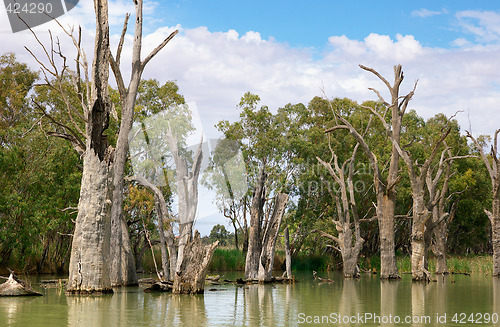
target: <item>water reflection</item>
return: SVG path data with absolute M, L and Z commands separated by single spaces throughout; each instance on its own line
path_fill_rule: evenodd
M 431 325 L 419 320 L 399 324 L 394 321 L 385 323 L 376 323 L 372 321 L 345 323 L 344 326 L 433 326 L 438 316 L 447 315 L 447 322 L 439 326 L 457 326 L 450 321 L 455 312 L 479 312 L 500 313 L 500 279 L 481 276 L 471 277 L 463 276 L 437 277 L 436 283 L 411 283 L 411 276 L 404 276 L 401 281 L 380 281 L 377 276 L 364 276 L 359 280 L 344 280 L 341 275 L 329 275 L 336 283 L 317 284 L 307 274 L 299 283 L 290 285 L 216 285 L 217 290 L 208 288 L 204 294 L 194 296 L 144 293 L 141 287 L 116 289 L 114 295 L 89 297 L 66 296 L 63 292 L 54 289 L 44 290 L 45 296 L 38 298 L 0 298 L 0 326 L 69 326 L 73 327 L 88 326 L 104 327 L 121 326 L 262 326 L 297 326 L 308 325 L 298 317 L 307 317 L 312 324 L 317 319 L 331 318 L 333 313 L 347 318 L 368 313 L 382 317 L 430 317 Z M 342 326 L 342 322 L 333 323 L 329 320 L 315 325 Z M 488 327 L 493 324 L 481 324 Z
M 380 317 L 385 318 L 394 316 L 397 312 L 397 294 L 400 283 L 400 281 L 396 280 L 380 280 Z M 394 326 L 394 322 L 392 319 L 384 323 L 384 326 Z

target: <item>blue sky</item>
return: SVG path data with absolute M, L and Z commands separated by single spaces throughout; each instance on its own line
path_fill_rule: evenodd
M 283 1 L 215 1 L 178 0 L 161 2 L 158 6 L 158 15 L 167 25 L 181 24 L 186 28 L 193 28 L 206 25 L 210 31 L 226 31 L 232 28 L 241 34 L 251 30 L 260 32 L 264 40 L 272 37 L 279 42 L 285 42 L 294 47 L 312 47 L 316 50 L 326 47 L 329 35 L 344 35 L 354 39 L 362 39 L 371 33 L 390 35 L 400 34 L 415 36 L 424 46 L 439 47 L 448 47 L 454 39 L 464 36 L 462 28 L 455 17 L 456 12 L 469 10 L 480 11 L 499 11 L 500 5 L 495 1 L 420 1 L 416 2 L 402 1 Z
M 175 0 L 171 1 L 145 1 L 145 23 L 143 49 L 144 56 L 177 28 L 180 33 L 147 65 L 143 78 L 156 78 L 161 83 L 175 79 L 187 101 L 195 103 L 206 138 L 216 138 L 220 135 L 213 126 L 222 119 L 233 121 L 240 115 L 236 107 L 241 96 L 248 91 L 260 95 L 263 104 L 274 110 L 289 103 L 307 103 L 315 96 L 346 97 L 359 101 L 377 99 L 369 87 L 379 88 L 383 96 L 388 96 L 383 84 L 375 77 L 359 68 L 359 63 L 374 68 L 391 80 L 394 65 L 402 63 L 406 78 L 402 86 L 403 92 L 411 89 L 415 81 L 420 80 L 409 109 L 415 109 L 419 115 L 428 118 L 442 112 L 450 116 L 461 110 L 457 118 L 463 130 L 471 128 L 473 135 L 485 134 L 492 135 L 500 125 L 500 2 L 495 1 L 280 1 Z M 5 11 L 0 10 L 0 52 L 14 52 L 19 59 L 37 70 L 40 65 L 24 50 L 26 45 L 43 60 L 43 53 L 28 31 L 12 34 Z M 83 44 L 91 62 L 93 46 L 94 18 L 92 1 L 81 0 L 76 8 L 60 18 L 62 26 L 83 26 Z M 110 0 L 111 45 L 116 48 L 125 13 L 134 11 L 132 0 Z M 60 39 L 63 52 L 70 56 L 75 53 L 72 42 L 52 21 L 34 29 L 46 46 L 50 39 L 47 30 Z M 200 194 L 202 218 L 198 223 L 203 232 L 208 232 L 215 222 L 224 222 L 208 196 Z M 122 57 L 122 68 L 125 78 L 130 71 L 130 58 L 133 28 L 128 32 Z

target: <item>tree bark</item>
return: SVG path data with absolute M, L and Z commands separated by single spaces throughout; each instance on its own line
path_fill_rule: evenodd
M 442 221 L 439 225 L 435 227 L 434 232 L 435 237 L 434 238 L 434 254 L 436 259 L 436 263 L 435 274 L 448 274 L 449 272 L 447 266 L 447 254 L 446 256 L 447 251 L 446 247 L 448 230 L 446 221 Z
M 166 39 L 143 61 L 141 61 L 142 39 L 143 9 L 143 0 L 134 1 L 136 14 L 135 25 L 135 32 L 132 55 L 132 69 L 130 83 L 126 89 L 120 70 L 120 58 L 129 16 L 126 16 L 125 22 L 117 52 L 116 57 L 110 56 L 110 62 L 117 82 L 122 108 L 121 119 L 115 154 L 114 187 L 112 213 L 111 258 L 112 262 L 111 269 L 111 281 L 114 286 L 127 285 L 133 285 L 137 284 L 136 268 L 130 242 L 130 237 L 123 213 L 123 200 L 125 168 L 129 147 L 129 134 L 133 125 L 135 104 L 138 90 L 142 74 L 147 63 L 152 58 L 178 33 L 175 31 Z
M 265 182 L 267 178 L 267 174 L 265 171 L 265 166 L 263 166 L 260 172 L 259 178 L 254 188 L 253 197 L 250 212 L 250 224 L 248 240 L 248 249 L 246 257 L 245 274 L 245 279 L 257 279 L 259 268 L 259 262 L 261 251 L 261 244 L 260 231 L 263 212 L 263 208 L 265 201 L 266 193 L 265 186 Z
M 286 260 L 286 274 L 288 279 L 292 279 L 293 278 L 292 273 L 292 259 L 290 247 L 289 236 L 289 230 L 287 226 L 284 231 L 285 254 Z
M 426 268 L 425 263 L 426 263 L 427 249 L 424 235 L 427 221 L 430 219 L 431 214 L 424 205 L 424 190 L 422 185 L 417 181 L 412 181 L 413 197 L 413 211 L 412 234 L 411 239 L 412 253 L 411 257 L 412 269 L 412 279 L 415 281 L 425 281 L 429 280 L 429 273 Z
M 490 218 L 492 226 L 492 232 L 493 254 L 493 276 L 500 277 L 500 193 L 497 185 L 497 190 L 493 194 L 492 213 L 487 213 Z
M 157 213 L 158 225 L 160 244 L 161 258 L 162 262 L 163 278 L 165 280 L 170 280 L 170 270 L 168 256 L 168 252 L 166 242 L 165 234 L 163 226 L 164 224 L 164 215 L 167 215 L 163 211 L 160 205 L 160 200 L 156 194 L 155 197 L 156 207 Z
M 395 202 L 392 196 L 388 196 L 382 192 L 377 195 L 377 214 L 379 226 L 380 248 L 380 256 L 381 264 L 380 279 L 400 279 L 396 263 L 394 233 L 394 216 Z
M 174 277 L 173 293 L 182 294 L 196 294 L 203 293 L 206 275 L 209 263 L 218 244 L 218 241 L 209 245 L 202 245 L 199 232 L 195 230 L 195 235 L 187 244 L 184 250 L 184 254 L 178 266 L 181 267 L 177 271 Z
M 274 209 L 263 235 L 259 264 L 258 277 L 259 282 L 269 282 L 272 277 L 276 241 L 281 223 L 288 200 L 288 195 L 284 193 L 278 193 L 275 199 Z
M 111 104 L 108 92 L 109 64 L 109 34 L 107 1 L 101 0 L 95 0 L 94 4 L 96 15 L 96 30 L 94 60 L 92 67 L 92 89 L 91 93 L 92 105 L 89 109 L 87 117 L 86 140 L 86 150 L 84 156 L 83 172 L 78 210 L 73 239 L 69 271 L 69 278 L 67 292 L 76 293 L 112 292 L 109 271 L 109 261 L 111 228 L 111 202 L 113 187 L 113 152 L 108 143 L 104 133 L 108 127 Z

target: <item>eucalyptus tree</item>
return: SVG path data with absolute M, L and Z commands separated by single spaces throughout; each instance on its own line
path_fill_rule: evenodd
M 320 234 L 329 238 L 336 242 L 337 248 L 342 256 L 343 268 L 344 276 L 348 278 L 355 278 L 359 276 L 358 260 L 364 241 L 361 235 L 360 219 L 358 213 L 355 197 L 354 181 L 356 153 L 360 144 L 357 144 L 352 151 L 352 156 L 342 164 L 339 164 L 338 157 L 332 149 L 330 162 L 323 161 L 319 156 L 317 159 L 328 171 L 338 185 L 340 194 L 335 194 L 332 190 L 331 195 L 335 200 L 335 205 L 337 209 L 337 214 L 336 219 L 333 219 L 338 235 L 334 236 L 323 231 L 319 230 Z M 332 166 L 332 160 L 334 165 Z
M 224 134 L 225 138 L 238 142 L 242 150 L 244 160 L 246 164 L 249 188 L 253 189 L 251 200 L 249 200 L 250 214 L 248 250 L 246 259 L 245 278 L 250 279 L 257 279 L 261 281 L 267 281 L 271 279 L 272 268 L 274 259 L 274 250 L 278 233 L 288 200 L 288 190 L 295 170 L 292 141 L 297 139 L 296 130 L 292 128 L 300 116 L 297 112 L 304 109 L 303 105 L 288 105 L 279 109 L 275 115 L 265 106 L 259 107 L 260 97 L 247 92 L 241 99 L 239 106 L 241 112 L 239 121 L 232 123 L 225 121 L 218 122 L 217 126 Z
M 247 211 L 247 201 L 249 190 L 246 177 L 246 167 L 239 143 L 236 141 L 225 138 L 217 141 L 217 144 L 210 159 L 209 166 L 205 169 L 202 180 L 203 185 L 216 192 L 216 203 L 220 211 L 231 223 L 234 229 L 234 240 L 236 249 L 239 249 L 239 233 L 242 232 L 244 237 L 243 244 L 243 252 L 248 248 L 248 234 L 246 217 Z
M 38 75 L 25 64 L 18 62 L 14 54 L 2 54 L 0 58 L 0 238 L 0 266 L 43 272 L 61 272 L 67 263 L 69 253 L 68 249 L 71 239 L 68 235 L 73 227 L 70 217 L 70 211 L 61 209 L 74 206 L 78 200 L 79 180 L 82 176 L 78 170 L 79 159 L 64 144 L 53 138 L 47 138 L 41 127 L 37 112 L 30 100 Z

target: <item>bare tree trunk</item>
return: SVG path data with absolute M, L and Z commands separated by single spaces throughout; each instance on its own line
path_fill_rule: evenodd
M 267 282 L 271 280 L 273 268 L 276 241 L 281 223 L 288 200 L 288 195 L 284 193 L 278 193 L 275 199 L 274 209 L 263 235 L 259 264 L 258 277 L 259 282 Z
M 69 270 L 69 278 L 67 292 L 76 293 L 112 292 L 109 271 L 109 261 L 111 228 L 111 202 L 113 187 L 113 171 L 112 167 L 113 159 L 113 151 L 108 146 L 108 142 L 104 133 L 108 126 L 109 116 L 111 105 L 108 92 L 109 64 L 109 34 L 107 1 L 95 0 L 96 24 L 95 51 L 92 72 L 92 90 L 91 94 L 92 104 L 88 111 L 86 134 L 87 138 L 84 159 L 83 172 L 77 218 L 74 232 Z
M 391 122 L 388 132 L 393 143 L 389 168 L 388 175 L 384 182 L 377 158 L 368 145 L 361 134 L 344 118 L 339 115 L 337 118 L 343 123 L 327 130 L 326 133 L 339 129 L 347 129 L 355 138 L 360 145 L 367 156 L 374 171 L 374 181 L 377 197 L 377 217 L 379 224 L 380 252 L 381 260 L 381 279 L 396 279 L 400 278 L 396 265 L 394 233 L 394 221 L 396 197 L 396 186 L 400 179 L 399 172 L 399 164 L 400 154 L 395 144 L 399 144 L 401 129 L 401 123 L 409 102 L 413 95 L 413 91 L 405 96 L 399 96 L 400 86 L 404 78 L 401 65 L 394 66 L 394 83 L 392 85 L 374 69 L 361 65 L 361 68 L 372 73 L 380 79 L 387 87 L 391 95 L 391 102 L 386 102 L 377 90 L 370 88 L 370 90 L 374 91 L 380 100 L 391 112 Z M 384 117 L 373 108 L 362 106 L 364 108 L 371 111 L 373 115 L 377 117 L 385 127 L 389 126 Z
M 446 247 L 447 239 L 448 229 L 446 221 L 442 221 L 434 230 L 434 254 L 436 258 L 436 263 L 435 274 L 448 274 L 449 272 L 447 266 L 447 251 Z
M 164 215 L 167 215 L 163 211 L 160 204 L 160 200 L 156 194 L 155 197 L 156 207 L 157 213 L 158 225 L 160 244 L 161 257 L 162 263 L 163 276 L 164 280 L 170 280 L 170 270 L 168 257 L 168 253 L 163 225 L 164 225 Z
M 292 273 L 292 258 L 290 248 L 289 234 L 289 230 L 287 226 L 284 231 L 285 254 L 286 260 L 286 274 L 288 279 L 292 279 L 293 278 Z
M 358 262 L 358 257 L 357 255 L 347 254 L 346 252 L 346 255 L 342 255 L 343 265 L 343 269 L 344 277 L 347 278 L 355 278 L 359 277 L 360 271 L 359 273 Z
M 493 254 L 493 276 L 500 277 L 500 193 L 497 185 L 497 190 L 494 191 L 493 196 L 494 196 L 492 206 L 492 212 L 486 212 L 489 217 L 492 225 L 492 232 Z M 500 183 L 500 181 L 497 182 Z
M 218 244 L 218 241 L 209 245 L 202 245 L 199 232 L 195 231 L 194 237 L 189 241 L 184 250 L 184 254 L 182 260 L 179 264 L 180 269 L 177 269 L 176 275 L 174 279 L 173 293 L 184 294 L 194 294 L 203 293 L 206 275 L 209 263 Z
M 382 193 L 377 195 L 377 214 L 379 226 L 380 248 L 381 269 L 380 274 L 380 279 L 400 279 L 396 263 L 394 233 L 394 200 Z
M 246 258 L 245 273 L 245 279 L 257 279 L 259 268 L 259 262 L 261 251 L 261 242 L 260 233 L 261 223 L 266 194 L 265 187 L 265 182 L 267 178 L 267 175 L 265 171 L 265 166 L 263 166 L 260 172 L 259 178 L 255 186 L 252 203 L 250 211 L 250 227 L 248 239 L 248 249 Z
M 424 204 L 424 191 L 423 187 L 415 186 L 413 188 L 413 217 L 411 241 L 412 251 L 411 259 L 412 267 L 412 279 L 416 281 L 425 281 L 429 280 L 429 273 L 426 269 L 425 262 L 427 251 L 424 236 L 426 224 L 431 215 L 428 211 Z
M 133 285 L 137 284 L 137 278 L 134 258 L 132 253 L 128 228 L 124 219 L 123 210 L 123 199 L 125 168 L 129 147 L 129 134 L 131 130 L 134 118 L 134 110 L 138 89 L 142 74 L 146 65 L 178 32 L 175 31 L 166 39 L 143 61 L 141 62 L 143 6 L 143 0 L 134 1 L 136 10 L 135 29 L 135 33 L 132 57 L 132 69 L 130 83 L 126 89 L 120 69 L 120 60 L 125 34 L 127 27 L 129 15 L 127 15 L 125 21 L 116 56 L 116 59 L 110 54 L 110 62 L 117 82 L 122 108 L 121 119 L 115 154 L 114 187 L 112 213 L 112 228 L 111 261 L 112 259 L 111 280 L 112 284 L 117 286 L 122 285 Z

